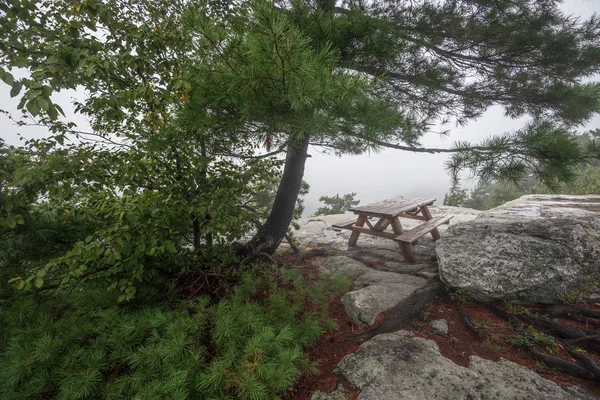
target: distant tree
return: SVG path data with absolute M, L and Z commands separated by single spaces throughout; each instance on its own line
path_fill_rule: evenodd
M 490 209 L 501 205 L 507 202 L 529 194 L 556 194 L 577 195 L 600 194 L 600 166 L 591 165 L 584 165 L 576 172 L 573 180 L 568 183 L 561 183 L 552 188 L 545 185 L 532 177 L 515 183 L 496 181 L 479 181 L 475 187 L 467 195 L 467 190 L 459 187 L 454 192 L 464 193 L 465 197 L 462 201 L 461 206 L 482 210 Z M 446 199 L 451 198 L 452 191 L 446 195 Z M 452 204 L 443 203 L 448 205 Z
M 342 214 L 350 208 L 359 204 L 361 200 L 355 200 L 354 198 L 358 193 L 353 192 L 346 194 L 340 197 L 338 193 L 334 196 L 323 196 L 319 198 L 319 201 L 325 204 L 325 206 L 318 208 L 314 214 L 316 216 L 323 215 L 327 215 Z
M 464 206 L 465 201 L 468 199 L 468 189 L 461 189 L 459 182 L 455 181 L 451 184 L 450 192 L 445 195 L 443 204 L 449 206 L 455 206 L 460 207 Z

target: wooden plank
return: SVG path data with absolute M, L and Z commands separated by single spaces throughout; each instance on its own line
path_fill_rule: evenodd
M 357 217 L 353 217 L 353 218 L 337 223 L 332 225 L 332 227 L 344 229 L 348 229 L 357 222 Z
M 367 218 L 367 216 L 363 215 L 359 215 L 359 216 L 355 225 L 351 228 L 353 231 L 350 237 L 348 244 L 349 246 L 353 246 L 357 244 L 356 243 L 360 235 L 360 231 L 356 231 L 356 227 L 363 227 Z
M 353 231 L 353 235 L 355 233 L 363 233 L 371 235 L 385 238 L 395 240 L 395 239 L 398 235 L 395 233 L 390 232 L 386 232 L 374 231 L 368 228 L 354 226 L 350 228 Z
M 418 220 L 424 221 L 427 219 L 421 215 L 416 215 L 404 213 L 400 214 L 399 213 L 398 217 L 403 218 Z
M 386 218 L 380 218 L 373 228 L 372 226 L 371 228 L 375 231 L 384 231 L 390 223 L 392 221 Z
M 450 220 L 452 216 L 443 215 L 434 218 L 396 237 L 395 240 L 401 242 L 411 244 L 419 238 L 430 232 L 438 226 Z
M 399 243 L 401 250 L 401 251 L 405 260 L 409 262 L 416 262 L 416 258 L 412 250 L 412 246 L 408 243 L 405 243 L 401 242 Z
M 360 215 L 369 215 L 382 218 L 391 218 L 408 211 L 414 210 L 424 205 L 429 205 L 434 203 L 435 199 L 420 199 L 416 201 L 408 201 L 395 204 L 378 205 L 376 204 L 348 209 Z
M 429 210 L 427 205 L 425 205 L 420 207 L 420 210 L 422 214 L 425 218 L 426 220 L 430 220 L 433 218 L 430 211 Z M 431 234 L 434 241 L 438 240 L 440 238 L 440 234 L 437 228 L 437 227 L 432 230 L 431 229 Z
M 391 220 L 392 228 L 395 234 L 397 235 L 401 235 L 404 231 L 402 227 L 400 222 L 397 217 Z
M 370 211 L 376 211 L 385 210 L 385 209 L 399 204 L 410 203 L 418 201 L 414 199 L 400 199 L 396 201 L 392 201 L 386 200 L 378 202 L 360 206 L 354 207 L 348 210 L 355 212 Z

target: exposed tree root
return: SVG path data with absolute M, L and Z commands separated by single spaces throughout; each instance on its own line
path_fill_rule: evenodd
M 598 330 L 579 330 L 544 319 L 532 317 L 524 315 L 517 315 L 524 322 L 534 327 L 535 329 L 564 340 L 581 339 L 585 338 L 587 336 L 592 336 L 596 334 Z M 600 354 L 600 343 L 595 342 L 591 339 L 586 339 L 583 345 L 590 350 Z
M 489 339 L 489 337 L 486 332 L 485 332 L 481 329 L 476 327 L 471 317 L 465 313 L 463 312 L 458 313 L 463 320 L 466 326 L 478 336 L 480 340 L 485 341 Z
M 593 374 L 586 368 L 576 363 L 554 356 L 544 353 L 534 348 L 529 348 L 528 351 L 534 355 L 538 359 L 546 363 L 550 367 L 554 369 L 566 372 L 572 375 L 578 376 L 589 379 L 593 379 Z
M 590 379 L 596 379 L 600 380 L 600 369 L 594 360 L 572 349 L 568 340 L 561 341 L 566 351 L 576 359 L 578 363 L 567 360 L 547 354 L 533 347 L 527 347 L 527 350 L 531 353 L 538 359 L 544 362 L 552 368 L 566 372 L 570 374 Z M 535 327 L 537 322 L 542 324 L 546 329 L 540 328 L 540 330 L 546 330 L 555 336 L 570 336 L 570 339 L 585 341 L 592 340 L 592 336 L 584 336 L 582 332 L 572 328 L 561 326 L 555 323 L 537 318 L 529 317 L 521 315 L 517 317 L 502 310 L 494 306 L 490 306 L 491 310 L 499 317 L 509 321 L 518 334 L 534 342 L 534 338 L 528 333 L 520 319 Z
M 591 358 L 575 350 L 568 345 L 564 345 L 565 350 L 574 358 L 584 365 L 589 372 L 593 375 L 596 380 L 600 380 L 600 368 L 593 358 Z
M 573 314 L 580 314 L 592 318 L 600 319 L 600 311 L 593 310 L 583 307 L 579 306 L 565 305 L 553 305 L 541 310 L 536 311 L 536 313 L 541 314 L 545 314 L 551 317 L 559 317 L 564 315 Z

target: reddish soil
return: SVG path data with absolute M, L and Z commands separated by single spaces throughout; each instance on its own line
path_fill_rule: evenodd
M 496 316 L 488 305 L 467 301 L 463 298 L 444 293 L 428 306 L 419 318 L 403 329 L 410 330 L 419 336 L 434 340 L 438 345 L 442 354 L 459 365 L 467 366 L 471 355 L 495 361 L 504 358 L 531 369 L 543 377 L 564 386 L 576 385 L 600 396 L 600 382 L 576 377 L 563 372 L 553 370 L 533 357 L 527 350 L 517 347 L 508 341 L 516 333 L 506 321 Z M 332 373 L 335 367 L 343 357 L 357 350 L 360 344 L 353 335 L 366 331 L 358 328 L 346 313 L 340 301 L 341 294 L 330 300 L 329 305 L 330 314 L 339 326 L 337 331 L 324 335 L 316 345 L 309 350 L 310 361 L 319 361 L 320 374 L 303 377 L 288 393 L 285 399 L 292 400 L 307 399 L 312 391 L 318 390 L 329 392 L 334 390 L 341 380 Z M 318 271 L 308 260 L 300 261 L 290 254 L 286 254 L 277 258 L 284 263 L 305 266 L 302 271 L 309 280 L 318 280 Z M 429 331 L 429 320 L 445 318 L 449 326 L 449 337 L 441 337 Z M 466 313 L 488 335 L 489 340 L 483 341 L 466 325 L 458 313 Z M 559 319 L 554 321 L 580 329 L 594 329 L 594 327 L 570 320 Z M 551 349 L 552 355 L 574 361 L 559 344 Z M 591 306 L 600 310 L 600 304 L 586 304 L 587 308 Z M 536 308 L 530 307 L 517 310 L 523 312 Z M 504 304 L 496 304 L 497 307 L 505 309 Z M 359 394 L 352 391 L 354 398 Z M 378 322 L 386 318 L 382 315 Z

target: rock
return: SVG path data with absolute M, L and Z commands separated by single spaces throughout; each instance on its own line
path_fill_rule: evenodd
M 429 280 L 436 279 L 440 276 L 439 275 L 437 272 L 421 271 L 422 272 L 417 272 L 416 275 L 423 278 Z
M 426 280 L 418 277 L 390 272 L 372 270 L 357 278 L 354 284 L 354 289 L 360 289 L 368 286 L 377 285 L 395 285 L 400 284 L 416 286 L 418 288 L 423 286 L 426 284 Z
M 470 296 L 480 301 L 491 301 L 501 299 L 529 303 L 557 303 L 560 296 L 579 289 L 588 282 L 600 280 L 600 213 L 589 210 L 600 209 L 600 196 L 526 196 L 485 213 L 471 221 L 451 226 L 437 243 L 436 250 L 439 261 L 440 279 L 449 286 L 462 289 Z
M 360 326 L 372 325 L 380 314 L 390 309 L 407 298 L 416 290 L 425 285 L 427 281 L 421 278 L 406 275 L 402 275 L 377 271 L 372 271 L 360 277 L 355 283 L 360 289 L 352 291 L 344 295 L 341 300 L 348 315 Z M 381 282 L 386 276 L 389 282 Z M 380 282 L 377 284 L 370 284 L 373 282 Z M 390 276 L 395 274 L 397 277 Z
M 442 336 L 447 336 L 448 334 L 449 329 L 447 321 L 444 319 L 440 319 L 438 320 L 432 320 L 430 323 L 431 331 L 436 334 Z
M 384 262 L 384 266 L 397 273 L 404 274 L 413 274 L 418 275 L 423 272 L 433 272 L 437 274 L 438 269 L 437 265 L 429 263 L 424 263 L 410 264 L 397 262 L 387 261 Z
M 397 249 L 398 250 L 394 250 L 377 248 L 364 249 L 365 252 L 377 258 L 392 261 L 399 261 L 403 260 L 403 256 L 400 252 L 398 245 L 391 240 L 387 239 L 389 242 L 394 244 Z
M 469 368 L 463 367 L 442 356 L 435 341 L 413 336 L 413 332 L 399 331 L 393 333 L 379 335 L 362 344 L 356 352 L 345 357 L 336 368 L 335 373 L 344 378 L 360 392 L 357 400 L 419 400 L 426 399 L 449 400 L 462 399 L 509 400 L 534 399 L 538 400 L 551 399 L 589 399 L 594 398 L 581 391 L 566 391 L 556 384 L 519 365 L 503 359 L 497 362 L 487 360 L 471 355 Z
M 340 274 L 347 273 L 348 277 L 353 281 L 367 272 L 371 271 L 371 269 L 362 263 L 356 260 L 346 256 L 334 256 L 330 257 L 320 258 L 315 260 L 314 264 L 318 266 L 321 271 L 333 274 Z
M 340 383 L 335 390 L 331 392 L 325 392 L 317 390 L 318 391 L 313 392 L 309 398 L 311 400 L 350 400 L 351 398 L 349 394 L 347 389 Z

